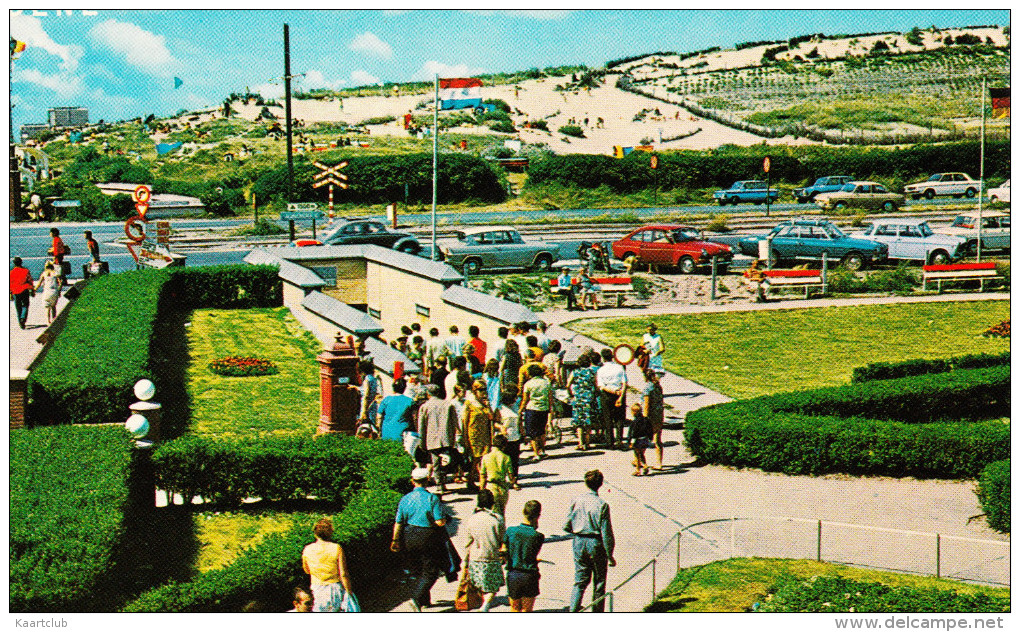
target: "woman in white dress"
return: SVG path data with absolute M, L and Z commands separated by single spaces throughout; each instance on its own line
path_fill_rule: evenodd
M 48 322 L 52 323 L 56 317 L 56 306 L 60 296 L 61 278 L 57 272 L 56 267 L 53 261 L 47 261 L 44 267 L 44 270 L 36 285 L 36 290 L 42 290 L 42 299 L 47 309 Z

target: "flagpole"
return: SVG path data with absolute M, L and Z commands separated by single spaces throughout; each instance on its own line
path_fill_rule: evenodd
M 437 167 L 438 145 L 438 112 L 439 108 L 438 91 L 438 72 L 434 76 L 434 93 L 435 97 L 434 108 L 433 143 L 432 213 L 431 216 L 431 237 L 432 259 L 435 261 L 439 260 L 436 242 L 436 219 L 437 197 Z
M 981 88 L 981 126 L 980 149 L 979 182 L 978 202 L 977 225 L 977 249 L 976 254 L 978 263 L 981 261 L 982 229 L 982 213 L 984 189 L 983 187 L 984 171 L 985 135 L 985 96 L 987 91 L 986 86 L 986 81 L 983 77 Z

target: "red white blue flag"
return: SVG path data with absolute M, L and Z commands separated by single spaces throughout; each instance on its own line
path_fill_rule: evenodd
M 475 78 L 453 78 L 451 79 L 440 79 L 440 89 L 439 93 L 440 109 L 445 110 L 453 109 L 472 108 L 480 106 L 482 102 L 481 92 L 482 80 Z

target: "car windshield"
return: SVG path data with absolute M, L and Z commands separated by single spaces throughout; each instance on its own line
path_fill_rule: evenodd
M 827 224 L 823 226 L 824 231 L 833 239 L 843 238 L 847 236 L 837 227 L 833 224 Z
M 943 174 L 933 174 L 926 180 L 929 181 L 940 181 L 941 179 L 941 175 Z
M 969 229 L 974 227 L 974 219 L 969 216 L 957 216 L 952 223 L 953 227 L 967 228 Z
M 922 222 L 916 226 L 922 237 L 928 237 L 934 234 L 934 232 L 931 228 L 926 222 Z
M 692 228 L 683 228 L 672 231 L 672 237 L 674 242 L 700 240 L 701 234 L 699 230 Z

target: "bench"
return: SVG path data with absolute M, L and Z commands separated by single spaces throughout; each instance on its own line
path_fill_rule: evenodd
M 980 281 L 980 291 L 983 291 L 984 281 L 1002 278 L 996 274 L 996 262 L 969 263 L 940 265 L 923 265 L 922 289 L 926 291 L 928 282 L 935 282 L 940 294 L 942 291 L 942 283 L 949 282 L 976 280 Z
M 820 288 L 824 291 L 825 287 L 822 280 L 821 271 L 815 270 L 760 270 L 759 272 L 763 277 L 761 282 L 763 291 L 762 296 L 767 296 L 768 292 L 774 289 L 787 288 L 803 288 L 805 300 L 809 295 L 812 288 Z M 745 277 L 750 278 L 750 270 L 744 273 Z
M 617 307 L 622 307 L 626 296 L 634 292 L 634 290 L 631 277 L 591 277 L 591 281 L 600 288 L 599 292 L 605 296 L 611 296 L 615 295 Z M 563 294 L 568 291 L 564 288 L 560 288 L 556 278 L 551 278 L 549 282 L 553 292 Z M 579 283 L 579 279 L 575 277 L 572 280 L 572 286 L 577 286 Z

